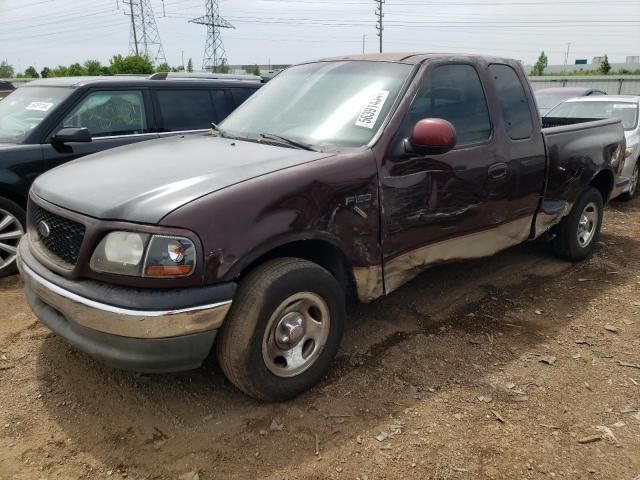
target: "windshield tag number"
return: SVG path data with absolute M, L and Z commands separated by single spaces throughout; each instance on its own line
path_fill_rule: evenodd
M 25 108 L 28 110 L 32 110 L 46 112 L 53 106 L 53 103 L 43 102 L 32 102 Z
M 374 94 L 369 100 L 366 105 L 359 114 L 355 123 L 356 126 L 364 127 L 369 129 L 373 129 L 384 104 L 390 92 L 382 90 Z

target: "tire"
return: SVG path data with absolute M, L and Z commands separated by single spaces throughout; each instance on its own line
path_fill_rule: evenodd
M 297 258 L 281 258 L 266 262 L 250 272 L 240 284 L 229 313 L 217 338 L 215 347 L 219 363 L 227 379 L 244 393 L 259 400 L 270 401 L 279 401 L 292 398 L 309 389 L 324 376 L 337 352 L 341 341 L 345 319 L 345 293 L 336 279 L 326 270 L 317 264 Z
M 603 199 L 601 193 L 593 187 L 588 187 L 579 197 L 570 213 L 557 227 L 556 236 L 552 241 L 552 249 L 558 257 L 571 261 L 580 261 L 590 256 L 601 229 L 603 214 Z
M 631 179 L 631 187 L 629 191 L 622 194 L 617 197 L 617 200 L 626 201 L 631 201 L 634 197 L 637 191 L 638 184 L 640 171 L 639 172 L 639 167 L 637 160 Z
M 26 213 L 20 206 L 9 200 L 0 197 L 0 277 L 5 277 L 17 273 L 16 256 L 15 256 L 19 240 L 26 231 L 25 226 Z

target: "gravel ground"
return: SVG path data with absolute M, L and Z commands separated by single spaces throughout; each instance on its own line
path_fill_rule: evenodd
M 0 479 L 276 479 L 528 479 L 549 478 L 637 480 L 640 474 L 640 198 L 631 203 L 612 202 L 605 214 L 605 227 L 592 259 L 576 265 L 554 259 L 542 243 L 528 244 L 482 260 L 434 268 L 391 295 L 372 304 L 352 306 L 341 352 L 329 377 L 307 394 L 283 404 L 262 404 L 246 398 L 226 383 L 213 360 L 199 370 L 177 375 L 148 376 L 112 370 L 70 347 L 38 323 L 25 304 L 19 278 L 0 279 Z

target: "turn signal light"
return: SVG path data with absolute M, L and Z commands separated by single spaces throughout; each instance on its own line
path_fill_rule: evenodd
M 151 265 L 147 267 L 146 276 L 151 277 L 161 277 L 180 276 L 184 276 L 190 274 L 192 270 L 193 266 L 191 265 Z

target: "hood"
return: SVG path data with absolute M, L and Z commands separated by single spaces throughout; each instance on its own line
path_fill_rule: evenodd
M 193 135 L 155 140 L 113 149 L 76 160 L 41 175 L 34 183 L 33 190 L 36 195 L 58 206 L 101 219 L 122 220 L 145 223 L 156 223 L 173 210 L 203 196 L 232 185 L 279 170 L 330 156 L 329 154 L 208 136 Z

